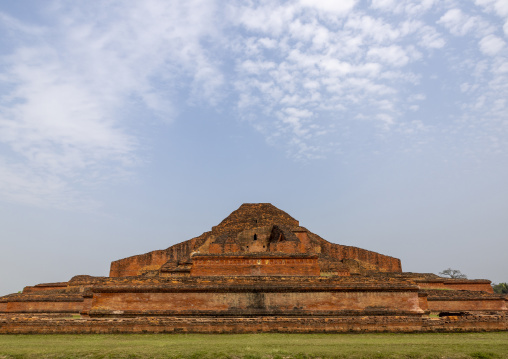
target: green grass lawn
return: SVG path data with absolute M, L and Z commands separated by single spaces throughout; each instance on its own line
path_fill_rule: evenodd
M 177 334 L 105 335 L 0 335 L 0 358 L 193 358 L 372 358 L 508 358 L 508 332 L 491 333 L 417 334 L 250 334 L 228 335 Z

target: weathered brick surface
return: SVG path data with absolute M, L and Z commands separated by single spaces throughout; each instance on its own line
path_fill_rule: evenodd
M 445 288 L 453 290 L 460 290 L 477 291 L 484 292 L 493 293 L 493 289 L 491 285 L 491 281 L 487 280 L 458 280 L 446 279 L 444 283 Z
M 79 320 L 44 318 L 0 318 L 0 334 L 11 333 L 78 333 L 82 334 L 87 333 L 247 333 L 268 332 L 291 333 L 306 333 L 391 332 L 395 333 L 406 332 L 464 332 L 487 331 L 501 331 L 508 330 L 507 318 L 502 315 L 491 315 L 489 316 L 473 316 L 437 318 L 373 316 L 367 317 L 254 317 L 247 318 L 243 317 L 166 317 L 162 318 L 152 317 L 145 318 L 99 319 L 83 319 Z
M 413 273 L 409 272 L 391 273 L 369 272 L 368 275 L 382 278 L 388 276 L 395 278 L 399 278 L 413 281 L 418 284 L 421 289 L 440 289 L 459 290 L 478 291 L 482 292 L 493 293 L 493 289 L 490 280 L 480 279 L 454 279 L 441 277 L 432 273 Z
M 508 309 L 506 305 L 506 296 L 498 294 L 476 291 L 461 290 L 457 291 L 453 290 L 426 290 L 428 297 L 428 302 L 429 310 L 433 312 L 472 312 L 479 311 L 483 312 L 496 311 L 507 311 Z
M 78 313 L 81 311 L 83 304 L 83 300 L 78 300 L 70 302 L 57 302 L 53 301 L 37 302 L 8 302 L 5 306 L 0 312 L 9 313 Z
M 420 309 L 426 313 L 429 312 L 429 307 L 427 297 L 428 297 L 427 293 L 426 293 L 419 291 L 418 294 L 419 305 Z
M 66 292 L 65 289 L 46 289 L 48 290 L 32 291 L 13 294 L 6 296 L 0 298 L 0 313 L 79 313 L 83 304 L 83 298 L 81 294 L 73 292 Z
M 291 216 L 269 204 L 245 204 L 209 231 L 200 236 L 165 249 L 123 259 L 112 263 L 109 277 L 76 276 L 67 282 L 49 283 L 26 287 L 23 292 L 0 297 L 0 333 L 99 333 L 186 332 L 209 333 L 291 332 L 421 332 L 506 330 L 507 297 L 493 294 L 489 280 L 465 280 L 444 278 L 428 273 L 403 273 L 398 259 L 359 248 L 330 243 L 303 227 Z M 71 314 L 81 313 L 83 320 L 62 319 Z M 428 318 L 430 312 L 440 314 L 443 318 Z
M 28 286 L 23 289 L 23 293 L 30 293 L 44 291 L 52 290 L 63 289 L 67 287 L 67 282 L 58 282 L 56 283 L 46 283 L 38 284 L 34 286 Z
M 208 254 L 235 253 L 302 253 L 319 255 L 321 270 L 327 272 L 341 263 L 349 265 L 345 260 L 353 261 L 351 268 L 356 271 L 374 270 L 385 272 L 401 272 L 401 263 L 398 259 L 360 248 L 335 244 L 327 241 L 300 226 L 298 221 L 270 204 L 245 204 L 232 213 L 217 226 L 197 237 L 170 247 L 164 250 L 158 250 L 147 253 L 118 260 L 111 263 L 110 277 L 135 276 L 147 271 L 169 266 L 180 261 L 189 261 L 192 253 Z
M 429 309 L 432 312 L 462 312 L 487 311 L 485 312 L 494 311 L 507 311 L 506 305 L 503 300 L 480 300 L 476 299 L 466 300 L 437 300 L 433 299 L 428 301 Z
M 110 293 L 95 293 L 89 316 L 142 316 L 163 315 L 167 316 L 182 315 L 214 316 L 233 315 L 251 316 L 256 315 L 323 315 L 327 316 L 348 315 L 422 315 L 423 311 L 419 308 L 418 294 L 414 292 L 348 292 L 344 291 L 336 292 L 331 291 L 321 292 L 224 292 L 220 293 L 198 291 L 194 292 L 173 292 L 145 293 L 120 292 Z
M 91 288 L 93 297 L 89 316 L 117 315 L 121 316 L 158 315 L 267 315 L 276 313 L 282 315 L 368 315 L 422 315 L 425 311 L 420 309 L 418 287 L 414 284 L 399 280 L 387 279 L 382 281 L 365 277 L 297 277 L 293 276 L 235 277 L 201 277 L 161 278 L 146 278 L 138 277 L 135 282 L 128 278 L 110 278 Z
M 190 273 L 191 276 L 286 276 L 320 276 L 320 269 L 318 263 L 318 256 L 298 255 L 258 255 L 254 256 L 242 255 L 235 256 L 231 255 L 197 255 L 193 257 L 193 264 Z

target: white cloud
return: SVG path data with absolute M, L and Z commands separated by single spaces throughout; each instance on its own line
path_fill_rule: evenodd
M 397 67 L 404 66 L 409 62 L 409 58 L 406 53 L 406 51 L 399 46 L 395 45 L 380 47 L 374 47 L 368 50 L 367 55 L 369 57 L 380 60 L 390 66 L 392 65 Z
M 371 6 L 376 9 L 391 10 L 393 10 L 392 11 L 396 9 L 398 1 L 394 0 L 372 0 L 372 2 Z
M 439 49 L 445 46 L 446 42 L 438 32 L 433 28 L 429 26 L 423 26 L 420 31 L 420 38 L 418 44 L 426 49 Z
M 296 117 L 303 118 L 307 118 L 312 116 L 313 114 L 312 112 L 306 109 L 291 108 L 287 108 L 283 110 L 289 115 Z
M 0 197 L 33 197 L 25 201 L 55 205 L 61 200 L 60 206 L 68 205 L 62 192 L 78 192 L 76 186 L 110 181 L 112 177 L 123 177 L 139 160 L 140 143 L 127 128 L 129 110 L 140 104 L 164 121 L 172 121 L 176 111 L 171 99 L 174 95 L 171 88 L 155 87 L 155 82 L 171 82 L 186 77 L 190 85 L 187 89 L 192 101 L 218 102 L 220 95 L 217 89 L 223 86 L 223 76 L 200 43 L 202 39 L 213 34 L 218 28 L 213 22 L 214 3 L 207 1 L 196 1 L 168 3 L 156 0 L 141 2 L 112 2 L 97 4 L 56 3 L 48 16 L 54 16 L 55 25 L 49 26 L 31 26 L 2 14 L 3 24 L 20 42 L 13 52 L 3 58 L 4 67 L 0 76 L 7 91 L 0 101 L 0 141 L 16 155 L 16 165 L 9 165 L 8 170 L 0 172 Z M 42 182 L 49 193 L 41 190 L 42 185 L 36 181 Z M 32 180 L 34 190 L 26 190 Z M 22 185 L 14 186 L 13 177 Z M 4 154 L 3 164 L 10 163 Z M 49 196 L 55 200 L 40 200 Z
M 441 79 L 450 96 L 453 91 L 461 94 L 462 103 L 456 98 L 457 107 L 486 113 L 485 118 L 506 119 L 506 64 L 503 59 L 506 43 L 501 34 L 507 34 L 506 1 L 476 0 L 476 5 L 453 1 L 441 2 L 433 0 L 312 1 L 308 0 L 241 2 L 224 5 L 209 0 L 177 1 L 148 0 L 144 1 L 112 1 L 105 3 L 57 2 L 47 14 L 55 25 L 31 25 L 0 13 L 3 26 L 18 45 L 2 59 L 4 66 L 0 75 L 4 93 L 0 101 L 0 143 L 10 153 L 1 155 L 0 196 L 19 196 L 27 192 L 35 204 L 53 195 L 54 203 L 63 198 L 59 193 L 78 193 L 78 186 L 106 182 L 117 174 L 122 177 L 142 158 L 144 145 L 137 134 L 144 125 L 130 115 L 132 111 L 170 123 L 188 106 L 217 106 L 227 112 L 230 98 L 237 96 L 235 104 L 238 114 L 266 136 L 268 141 L 284 148 L 294 159 L 318 158 L 337 149 L 329 148 L 353 139 L 352 128 L 375 137 L 431 131 L 423 119 L 416 119 L 426 107 L 425 86 L 429 79 Z M 445 83 L 441 74 L 453 71 L 457 77 L 453 83 Z M 31 177 L 35 177 L 32 191 L 15 186 L 16 181 L 27 187 Z M 450 58 L 450 66 L 441 63 L 443 58 Z M 129 126 L 132 121 L 138 121 L 135 129 Z M 452 39 L 450 33 L 463 38 Z
M 476 25 L 476 20 L 474 17 L 465 15 L 460 9 L 455 8 L 450 10 L 449 10 L 439 19 L 438 23 L 446 27 L 453 35 L 462 36 L 473 30 Z
M 100 207 L 100 203 L 92 199 L 88 199 L 59 178 L 59 176 L 54 176 L 44 171 L 39 171 L 23 164 L 17 164 L 9 163 L 0 157 L 0 196 L 0 200 L 13 203 L 19 203 L 31 206 L 44 207 L 56 207 L 71 210 L 79 209 L 89 211 L 96 210 Z
M 238 23 L 243 25 L 249 30 L 278 36 L 292 19 L 297 11 L 298 6 L 290 3 L 286 6 L 281 6 L 275 3 L 268 2 L 255 7 L 245 5 L 231 8 L 230 20 L 234 23 Z
M 357 0 L 343 0 L 339 1 L 333 0 L 322 0 L 318 1 L 310 0 L 300 0 L 300 4 L 306 7 L 310 7 L 320 10 L 318 11 L 329 12 L 340 15 L 344 15 L 348 13 L 353 9 L 357 2 Z
M 373 39 L 375 43 L 380 43 L 391 42 L 396 41 L 401 35 L 400 31 L 394 27 L 390 24 L 381 19 L 374 18 L 366 15 L 360 16 L 351 16 L 348 20 L 345 25 L 346 28 L 350 28 L 357 31 L 360 31 L 361 34 L 368 39 Z
M 504 0 L 475 0 L 475 4 L 485 7 L 490 11 L 494 11 L 498 16 L 504 17 L 508 17 L 508 3 Z
M 258 40 L 258 42 L 259 44 L 268 49 L 272 49 L 276 47 L 277 43 L 274 39 L 266 38 L 262 38 Z
M 251 60 L 248 60 L 246 61 L 240 65 L 240 69 L 249 73 L 258 75 L 262 73 L 263 72 L 267 71 L 276 67 L 276 63 L 269 61 L 255 62 Z
M 15 90 L 10 94 L 11 100 L 0 105 L 0 140 L 10 145 L 12 149 L 38 166 L 51 172 L 69 175 L 75 170 L 79 170 L 105 158 L 126 164 L 132 161 L 132 152 L 135 141 L 117 128 L 110 116 L 112 109 L 86 86 L 84 79 L 79 79 L 76 75 L 65 70 L 57 58 L 57 54 L 47 48 L 34 51 L 22 51 L 13 55 L 9 73 L 3 78 L 14 86 Z
M 462 51 L 462 56 L 454 64 L 453 71 L 462 78 L 467 80 L 460 85 L 460 91 L 464 94 L 466 99 L 462 104 L 463 112 L 453 131 L 458 134 L 459 130 L 463 137 L 467 137 L 470 143 L 475 143 L 474 150 L 470 149 L 470 153 L 503 154 L 508 150 L 508 143 L 500 141 L 491 142 L 492 135 L 498 139 L 508 136 L 508 108 L 506 100 L 508 96 L 508 75 L 506 71 L 506 41 L 498 35 L 504 32 L 503 23 L 507 22 L 506 2 L 499 2 L 495 0 L 478 0 L 474 2 L 479 8 L 463 8 L 464 17 L 473 16 L 467 14 L 466 10 L 479 15 L 475 15 L 477 25 L 469 34 L 475 41 L 470 44 L 477 43 L 477 48 L 469 48 L 467 52 Z
M 493 56 L 497 54 L 505 47 L 506 43 L 500 38 L 494 35 L 489 35 L 482 38 L 479 44 L 480 48 L 481 51 L 485 54 L 491 56 Z
M 379 10 L 392 12 L 397 14 L 404 13 L 410 16 L 420 15 L 430 10 L 434 5 L 438 1 L 434 0 L 372 0 L 371 7 Z
M 330 150 L 322 140 L 322 136 L 340 136 L 340 127 L 350 127 L 349 121 L 362 117 L 375 128 L 382 128 L 383 132 L 400 125 L 397 120 L 402 115 L 397 102 L 402 101 L 406 87 L 417 83 L 419 77 L 406 69 L 409 65 L 422 59 L 427 51 L 442 48 L 446 42 L 436 29 L 415 18 L 419 13 L 413 9 L 420 7 L 423 12 L 432 8 L 434 1 L 416 2 L 406 1 L 401 12 L 412 16 L 403 16 L 399 22 L 389 21 L 385 18 L 361 11 L 354 6 L 349 6 L 342 19 L 334 21 L 298 8 L 294 2 L 281 4 L 264 3 L 260 5 L 252 4 L 236 13 L 234 21 L 247 33 L 239 37 L 237 49 L 250 49 L 236 52 L 238 58 L 236 88 L 239 92 L 239 106 L 242 110 L 251 109 L 246 117 L 251 121 L 264 124 L 258 127 L 269 138 L 277 137 L 276 143 L 280 145 L 285 143 L 302 158 L 306 149 L 312 150 L 308 155 L 314 158 L 318 152 L 324 153 Z M 257 39 L 269 38 L 276 43 L 269 51 L 260 51 Z M 286 112 L 287 107 L 310 110 L 312 117 L 297 116 Z M 290 15 L 273 27 L 270 11 Z M 260 110 L 263 114 L 263 119 L 253 118 Z M 385 6 L 398 6 L 393 2 L 384 2 Z M 403 108 L 409 109 L 415 109 L 414 104 L 409 104 Z M 328 143 L 335 144 L 340 141 L 330 138 Z M 266 116 L 277 119 L 270 123 Z M 325 3 L 313 2 L 323 7 Z
M 5 28 L 6 32 L 4 35 L 9 32 L 15 36 L 20 33 L 32 36 L 40 36 L 44 34 L 45 30 L 43 27 L 27 24 L 26 24 L 7 14 L 0 11 L 0 22 Z
M 436 22 L 448 29 L 450 33 L 456 36 L 463 36 L 467 34 L 481 37 L 492 33 L 496 31 L 495 27 L 482 17 L 478 16 L 468 15 L 458 8 L 454 8 L 449 10 Z
M 394 121 L 392 116 L 385 114 L 380 114 L 376 116 L 378 120 L 382 121 L 382 122 L 385 127 L 383 128 L 387 129 L 390 126 L 394 124 Z

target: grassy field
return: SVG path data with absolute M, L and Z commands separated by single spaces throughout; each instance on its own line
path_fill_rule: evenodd
M 183 334 L 163 335 L 150 334 L 138 335 L 0 335 L 0 358 L 162 358 L 302 358 L 468 358 L 508 358 L 508 332 L 493 333 L 431 334 L 264 334 L 218 335 Z

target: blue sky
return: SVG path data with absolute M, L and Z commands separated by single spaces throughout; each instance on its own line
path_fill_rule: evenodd
M 78 274 L 107 275 L 110 261 L 168 246 L 204 233 L 244 202 L 271 202 L 300 221 L 302 225 L 332 242 L 360 247 L 401 258 L 404 271 L 437 272 L 452 266 L 473 278 L 487 278 L 497 282 L 508 281 L 508 161 L 508 2 L 504 0 L 457 0 L 229 1 L 25 1 L 0 1 L 0 217 L 2 250 L 0 254 L 0 294 L 6 294 L 40 282 L 65 281 Z

